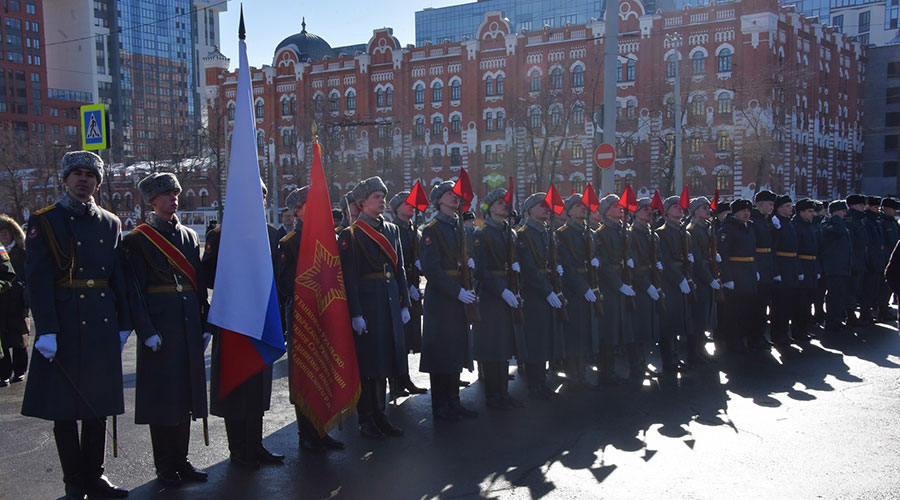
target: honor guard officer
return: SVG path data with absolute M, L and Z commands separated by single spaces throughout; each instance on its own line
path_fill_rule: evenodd
M 295 221 L 292 231 L 285 235 L 278 244 L 278 255 L 276 269 L 276 286 L 279 297 L 279 303 L 284 313 L 283 323 L 285 328 L 288 353 L 293 351 L 293 309 L 294 289 L 297 264 L 307 201 L 309 186 L 304 186 L 292 191 L 285 200 L 286 205 L 294 217 Z M 297 402 L 292 399 L 291 403 L 295 406 L 295 412 L 298 426 L 299 444 L 302 449 L 318 453 L 328 450 L 344 449 L 344 444 L 326 434 L 320 436 L 314 426 L 302 413 Z
M 460 265 L 474 266 L 474 260 L 460 262 L 459 220 L 457 214 L 460 198 L 452 192 L 454 184 L 451 180 L 434 186 L 430 194 L 430 202 L 439 211 L 422 232 L 422 244 L 419 257 L 426 280 L 423 321 L 422 355 L 420 361 L 420 370 L 430 374 L 433 416 L 438 419 L 450 421 L 477 417 L 478 413 L 461 406 L 459 395 L 459 376 L 463 367 L 472 368 L 471 339 L 465 307 L 477 301 L 474 292 L 463 288 L 460 281 Z
M 792 199 L 786 195 L 781 195 L 776 199 L 772 221 L 778 228 L 773 234 L 773 241 L 772 245 L 775 262 L 773 281 L 773 299 L 771 305 L 772 326 L 771 331 L 772 342 L 784 348 L 792 342 L 789 325 L 792 321 L 797 304 L 797 300 L 800 277 L 800 272 L 798 254 L 798 240 L 795 227 L 790 222 L 793 211 Z
M 604 308 L 605 312 L 602 322 L 598 322 L 602 330 L 599 335 L 598 375 L 601 383 L 612 384 L 620 382 L 615 373 L 615 348 L 621 346 L 630 353 L 635 352 L 633 325 L 635 291 L 633 287 L 633 274 L 635 265 L 630 246 L 630 232 L 626 230 L 624 209 L 619 203 L 620 197 L 611 193 L 600 200 L 597 212 L 601 217 L 601 224 L 596 232 L 597 242 L 595 256 L 601 263 L 599 277 L 600 290 L 605 298 Z M 632 374 L 644 369 L 634 366 L 629 368 Z M 632 353 L 629 357 L 629 363 L 639 363 Z
M 601 262 L 594 255 L 595 236 L 587 223 L 588 207 L 582 202 L 582 194 L 573 194 L 564 200 L 564 212 L 568 218 L 567 222 L 557 230 L 556 237 L 558 244 L 559 264 L 563 267 L 563 294 L 570 298 L 568 305 L 568 321 L 564 326 L 564 361 L 566 376 L 570 389 L 577 391 L 590 385 L 586 377 L 587 360 L 595 353 L 594 322 L 598 320 L 595 303 L 601 298 L 599 289 L 589 273 L 595 277 Z
M 864 212 L 866 199 L 863 195 L 854 194 L 846 197 L 847 212 L 846 221 L 850 231 L 852 247 L 851 259 L 850 290 L 847 306 L 848 325 L 855 326 L 861 325 L 870 314 L 863 308 L 866 302 L 865 293 L 865 276 L 868 271 L 868 261 L 869 233 L 866 226 L 866 216 Z M 860 308 L 860 318 L 856 317 L 855 310 L 858 304 Z
M 900 202 L 895 198 L 883 198 L 881 205 L 881 212 L 878 219 L 881 226 L 884 237 L 884 243 L 885 253 L 889 260 L 892 250 L 896 247 L 897 243 L 900 238 L 900 227 L 897 222 L 897 210 L 900 209 Z M 891 289 L 887 282 L 883 281 L 879 291 L 877 304 L 878 308 L 878 320 L 884 322 L 892 322 L 897 320 L 897 316 L 890 310 L 889 304 L 892 293 Z
M 776 273 L 774 256 L 772 252 L 772 247 L 774 236 L 773 232 L 780 228 L 780 221 L 773 219 L 774 204 L 778 196 L 773 191 L 763 190 L 755 195 L 756 208 L 751 213 L 752 227 L 756 236 L 757 247 L 756 252 L 756 259 L 757 269 L 760 275 L 757 293 L 754 302 L 754 315 L 750 318 L 754 325 L 753 331 L 755 336 L 750 338 L 751 348 L 760 349 L 768 349 L 771 345 L 765 336 L 769 311 L 772 301 L 772 289 Z
M 688 297 L 694 292 L 691 280 L 691 265 L 694 259 L 690 251 L 690 238 L 681 224 L 684 210 L 679 204 L 679 197 L 673 195 L 664 201 L 665 223 L 656 230 L 660 240 L 659 256 L 663 266 L 662 277 L 662 288 L 666 297 L 665 312 L 660 314 L 661 331 L 660 348 L 663 370 L 671 373 L 679 367 L 676 341 L 679 335 L 686 341 L 691 331 L 690 319 L 691 305 Z
M 272 379 L 272 366 L 268 365 L 260 372 L 252 376 L 236 387 L 223 399 L 219 397 L 219 380 L 221 356 L 221 335 L 215 334 L 212 343 L 210 378 L 210 413 L 224 419 L 230 454 L 231 463 L 251 468 L 257 468 L 260 462 L 277 464 L 283 461 L 283 456 L 269 452 L 262 446 L 263 416 L 270 406 Z M 214 289 L 221 231 L 221 225 L 208 233 L 201 265 L 203 280 L 207 289 Z M 277 247 L 278 230 L 267 224 L 270 248 L 273 252 L 273 267 L 275 263 L 274 253 Z M 260 181 L 264 206 L 267 193 L 266 185 Z M 208 325 L 213 333 L 219 331 L 214 325 Z
M 822 246 L 821 250 L 822 264 L 822 273 L 826 288 L 825 305 L 826 309 L 825 324 L 825 330 L 832 333 L 840 331 L 843 327 L 842 319 L 855 300 L 852 288 L 854 253 L 851 231 L 846 221 L 848 209 L 846 202 L 842 200 L 837 200 L 829 204 L 830 217 L 826 220 L 822 230 Z
M 0 388 L 9 383 L 22 381 L 27 370 L 27 357 L 26 338 L 29 332 L 28 325 L 28 310 L 25 299 L 25 235 L 18 223 L 10 217 L 0 213 L 0 246 L 5 247 L 7 259 L 0 258 L 12 267 L 14 276 L 4 291 L 4 285 L 0 285 L 0 357 Z M 6 277 L 0 277 L 0 281 L 4 281 Z
M 759 277 L 755 260 L 758 255 L 756 251 L 757 246 L 756 235 L 752 228 L 751 214 L 752 204 L 749 200 L 739 199 L 731 202 L 731 214 L 726 219 L 718 234 L 718 249 L 722 259 L 721 279 L 725 293 L 725 317 L 721 327 L 725 337 L 723 344 L 730 355 L 746 352 L 749 343 L 758 333 L 754 331 L 756 324 L 752 321 L 755 311 L 754 296 L 757 292 Z
M 808 342 L 811 338 L 809 331 L 810 315 L 811 307 L 821 273 L 820 264 L 818 257 L 820 248 L 819 235 L 813 221 L 815 214 L 815 202 L 809 199 L 800 199 L 794 207 L 796 212 L 791 221 L 797 236 L 797 246 L 799 270 L 797 296 L 796 302 L 792 305 L 791 328 L 791 335 L 795 342 Z
M 354 188 L 353 197 L 361 210 L 358 218 L 338 235 L 338 243 L 354 337 L 361 381 L 361 394 L 357 406 L 360 434 L 365 438 L 380 439 L 386 436 L 403 436 L 403 430 L 390 423 L 385 414 L 386 380 L 408 374 L 407 352 L 405 347 L 403 325 L 410 321 L 408 288 L 404 268 L 404 256 L 401 248 L 399 228 L 383 218 L 387 189 L 380 177 L 370 177 Z
M 25 267 L 26 292 L 34 320 L 36 337 L 22 408 L 23 415 L 54 421 L 54 435 L 62 467 L 67 499 L 83 499 L 87 493 L 94 497 L 124 498 L 128 492 L 111 485 L 103 475 L 107 416 L 124 413 L 121 351 L 132 328 L 126 295 L 127 286 L 121 248 L 121 225 L 116 216 L 98 207 L 92 197 L 103 180 L 103 163 L 99 156 L 87 151 L 66 153 L 61 162 L 65 191 L 56 204 L 37 211 L 29 218 Z M 82 420 L 80 441 L 77 423 Z
M 658 259 L 659 239 L 655 231 L 651 228 L 652 210 L 650 198 L 642 198 L 638 200 L 638 208 L 634 215 L 634 221 L 630 229 L 632 258 L 635 265 L 632 286 L 636 293 L 634 310 L 631 314 L 633 319 L 632 328 L 634 342 L 628 347 L 629 367 L 629 379 L 634 382 L 642 380 L 645 374 L 656 375 L 655 371 L 650 373 L 646 360 L 646 346 L 659 340 L 660 330 L 658 311 L 663 307 L 660 301 L 663 300 L 659 277 L 663 268 Z
M 692 199 L 689 205 L 690 219 L 686 228 L 691 240 L 691 251 L 694 256 L 693 266 L 693 275 L 696 285 L 696 296 L 691 306 L 691 332 L 688 338 L 688 362 L 694 364 L 703 364 L 708 361 L 705 349 L 706 333 L 714 330 L 714 319 L 717 315 L 715 295 L 721 293 L 721 283 L 713 273 L 713 261 L 721 263 L 721 256 L 712 254 L 711 240 L 716 237 L 712 232 L 710 202 L 705 196 Z
M 394 217 L 394 222 L 399 229 L 406 276 L 409 287 L 410 307 L 410 321 L 404 325 L 404 335 L 406 350 L 418 354 L 421 350 L 422 324 L 422 301 L 421 292 L 419 288 L 421 275 L 420 264 L 418 260 L 418 247 L 420 239 L 420 232 L 412 220 L 415 215 L 415 208 L 405 201 L 411 191 L 406 190 L 397 194 L 391 199 L 390 204 Z M 395 391 L 399 393 L 406 392 L 398 395 L 423 394 L 428 390 L 416 386 L 412 381 L 408 372 L 404 375 L 390 382 L 391 396 L 395 397 Z
M 879 218 L 880 218 L 881 197 L 868 196 L 865 212 L 865 224 L 869 241 L 867 249 L 867 269 L 864 279 L 864 293 L 860 303 L 861 309 L 864 314 L 863 321 L 869 324 L 873 322 L 877 313 L 878 298 L 884 279 L 884 270 L 889 258 L 889 253 L 893 248 L 886 248 L 884 230 Z
M 151 173 L 138 184 L 142 197 L 154 208 L 146 223 L 140 225 L 123 240 L 130 272 L 129 300 L 138 338 L 135 407 L 135 424 L 149 424 L 157 477 L 164 485 L 173 486 L 186 481 L 206 482 L 207 474 L 193 467 L 187 459 L 191 419 L 207 417 L 206 378 L 204 352 L 211 337 L 206 322 L 208 303 L 200 267 L 199 238 L 193 230 L 180 224 L 176 215 L 181 187 L 175 175 L 170 173 Z
M 815 210 L 812 223 L 818 239 L 819 247 L 819 257 L 818 262 L 819 272 L 824 276 L 822 272 L 821 252 L 823 241 L 823 230 L 825 222 L 828 216 L 828 206 L 823 202 L 818 200 L 814 200 L 815 206 Z M 825 321 L 825 313 L 824 309 L 825 303 L 826 287 L 824 278 L 820 278 L 817 283 L 815 291 L 813 295 L 813 303 L 814 315 L 813 319 L 814 323 L 822 325 Z
M 549 228 L 550 208 L 545 199 L 546 193 L 541 192 L 530 195 L 523 204 L 523 212 L 526 218 L 524 224 L 517 232 L 517 258 L 522 270 L 520 275 L 524 276 L 521 293 L 524 303 L 529 305 L 523 309 L 525 345 L 524 353 L 519 353 L 520 360 L 524 365 L 529 397 L 537 399 L 549 399 L 555 394 L 546 382 L 547 363 L 552 359 L 554 341 L 561 332 L 561 326 L 556 316 L 563 306 L 561 292 L 562 266 L 555 263 L 556 242 L 555 235 Z
M 508 391 L 508 363 L 519 347 L 521 351 L 525 346 L 516 346 L 514 327 L 514 314 L 521 314 L 518 291 L 510 288 L 510 272 L 519 273 L 521 269 L 515 255 L 516 236 L 507 222 L 509 211 L 505 198 L 507 190 L 499 187 L 485 196 L 484 224 L 474 231 L 473 240 L 479 311 L 482 321 L 473 325 L 474 352 L 482 370 L 487 408 L 506 410 L 522 406 L 520 402 L 513 399 Z

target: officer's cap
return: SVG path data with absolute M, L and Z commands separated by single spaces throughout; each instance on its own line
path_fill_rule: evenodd
M 758 203 L 765 201 L 770 201 L 775 202 L 778 196 L 773 192 L 769 190 L 762 190 L 755 195 L 755 202 Z
M 796 203 L 795 208 L 797 212 L 802 212 L 800 211 L 811 209 L 815 210 L 816 206 L 816 202 L 812 200 L 805 198 L 800 200 Z
M 715 212 L 717 215 L 720 214 L 730 212 L 732 209 L 731 203 L 727 202 L 724 202 L 720 201 L 717 205 Z
M 536 206 L 545 201 L 546 196 L 546 192 L 537 192 L 527 197 L 522 206 L 523 208 L 523 213 L 527 215 L 530 209 Z
M 709 206 L 710 202 L 707 197 L 701 196 L 699 197 L 693 198 L 690 202 L 688 210 L 691 215 L 697 210 L 705 206 Z
M 295 210 L 306 204 L 309 190 L 309 186 L 307 185 L 300 188 L 293 190 L 287 197 L 285 201 L 286 207 L 291 210 Z
M 355 201 L 359 204 L 363 202 L 368 196 L 375 192 L 380 191 L 387 195 L 388 191 L 386 186 L 380 177 L 374 176 L 363 181 L 353 189 L 352 194 Z
M 582 194 L 575 193 L 571 195 L 564 200 L 564 209 L 566 213 L 577 204 L 581 203 L 582 198 Z
M 393 212 L 396 212 L 398 207 L 403 203 L 410 194 L 410 190 L 405 190 L 396 194 L 390 201 L 390 207 Z
M 823 201 L 819 200 L 814 200 L 815 206 L 815 210 L 818 211 L 822 210 L 826 208 L 826 204 Z
M 454 185 L 454 181 L 444 181 L 439 184 L 435 185 L 432 189 L 429 197 L 432 204 L 437 208 L 438 201 L 446 192 L 452 190 Z
M 777 197 L 775 201 L 774 208 L 776 209 L 783 205 L 788 203 L 792 203 L 792 200 L 790 196 L 786 195 L 782 195 Z
M 171 191 L 176 191 L 178 195 L 182 190 L 177 178 L 173 173 L 165 172 L 153 172 L 139 182 L 138 187 L 145 201 L 149 202 L 158 195 Z
M 730 207 L 732 213 L 736 213 L 743 210 L 748 210 L 752 208 L 752 201 L 745 199 L 738 199 L 731 202 Z
M 613 194 L 608 194 L 601 199 L 597 209 L 597 213 L 602 216 L 605 216 L 607 211 L 614 205 L 618 203 L 620 199 L 619 195 Z
M 497 188 L 488 193 L 485 198 L 482 206 L 483 214 L 487 214 L 489 212 L 490 206 L 499 200 L 503 199 L 506 196 L 507 190 L 503 188 Z
M 867 204 L 870 206 L 880 206 L 882 201 L 883 200 L 879 197 L 875 196 L 868 196 L 867 199 Z
M 846 203 L 849 207 L 851 205 L 862 204 L 866 204 L 866 198 L 864 195 L 856 194 L 851 194 L 846 199 Z
M 841 200 L 836 200 L 831 202 L 828 207 L 829 213 L 833 214 L 838 211 L 844 210 L 844 211 L 848 210 L 848 205 L 845 201 Z
M 64 181 L 73 169 L 80 168 L 85 168 L 91 171 L 97 178 L 99 184 L 103 179 L 103 172 L 104 162 L 98 155 L 89 151 L 73 151 L 65 154 L 61 161 L 61 168 Z
M 896 210 L 900 209 L 900 200 L 892 197 L 887 197 L 882 200 L 881 205 L 882 207 L 891 208 Z
M 678 196 L 671 196 L 667 198 L 666 198 L 663 203 L 664 211 L 667 212 L 673 205 L 677 205 L 679 203 L 680 197 Z
M 637 201 L 638 210 L 647 206 L 651 206 L 651 199 L 647 197 L 642 197 L 644 198 L 639 198 Z

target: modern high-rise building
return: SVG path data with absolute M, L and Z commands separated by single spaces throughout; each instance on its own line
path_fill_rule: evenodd
M 219 44 L 218 14 L 227 8 L 227 2 L 219 0 L 46 0 L 45 19 L 48 41 L 47 54 L 50 85 L 90 93 L 96 101 L 109 104 L 114 154 L 124 159 L 187 154 L 194 148 L 201 117 L 199 90 L 204 84 L 198 62 Z

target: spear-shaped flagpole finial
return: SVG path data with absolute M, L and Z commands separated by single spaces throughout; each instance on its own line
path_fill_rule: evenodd
M 239 32 L 239 39 L 244 40 L 246 37 L 246 32 L 244 23 L 243 12 L 243 8 L 241 3 L 240 13 Z

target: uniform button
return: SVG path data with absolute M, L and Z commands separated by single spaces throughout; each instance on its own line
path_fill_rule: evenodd
M 105 271 L 105 266 L 101 266 L 101 270 L 104 271 Z
M 101 238 L 99 241 L 100 244 L 103 244 L 104 242 L 103 238 L 102 240 Z
M 106 319 L 105 317 L 103 320 L 104 323 L 107 323 L 108 321 L 107 317 Z
M 187 298 L 186 296 L 185 296 L 183 296 L 183 300 L 185 300 L 186 302 Z
M 85 299 L 85 295 L 84 294 L 80 294 L 80 299 Z
M 82 246 L 82 242 L 79 241 L 77 242 L 76 243 L 77 246 Z
M 70 220 L 75 220 L 74 216 L 70 216 Z
M 84 326 L 86 325 L 86 321 L 82 321 L 81 323 L 83 327 Z
M 79 272 L 83 272 L 84 271 L 83 267 L 79 267 Z
M 105 292 L 101 292 L 100 295 L 101 297 L 105 297 Z

